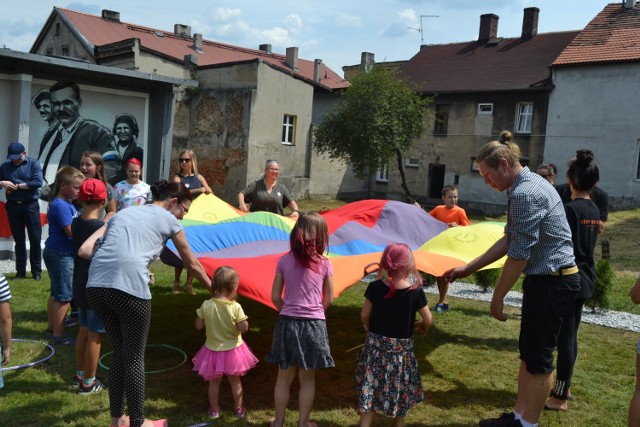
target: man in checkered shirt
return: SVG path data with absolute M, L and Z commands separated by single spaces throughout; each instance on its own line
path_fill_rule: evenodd
M 509 141 L 494 141 L 487 144 L 480 150 L 476 160 L 478 169 L 486 184 L 500 192 L 507 190 L 508 199 L 505 235 L 486 252 L 468 264 L 445 273 L 446 280 L 450 281 L 467 276 L 506 255 L 507 259 L 493 294 L 491 305 L 491 315 L 502 322 L 506 320 L 503 310 L 503 300 L 520 275 L 524 273 L 522 317 L 519 340 L 520 362 L 517 399 L 512 413 L 503 413 L 500 417 L 480 421 L 479 425 L 483 427 L 520 426 L 536 426 L 552 385 L 553 351 L 556 346 L 558 333 L 563 321 L 574 322 L 573 303 L 580 285 L 573 251 L 571 233 L 559 195 L 550 183 L 519 163 L 520 151 L 517 145 Z

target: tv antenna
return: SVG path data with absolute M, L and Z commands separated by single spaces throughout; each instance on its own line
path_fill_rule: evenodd
M 408 26 L 407 28 L 414 30 L 419 32 L 421 36 L 421 45 L 424 45 L 424 41 L 423 34 L 424 36 L 423 22 L 423 18 L 436 18 L 440 16 L 438 15 L 420 15 L 420 28 L 416 28 Z

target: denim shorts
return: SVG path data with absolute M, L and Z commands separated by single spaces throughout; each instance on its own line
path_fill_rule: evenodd
M 105 334 L 105 330 L 101 321 L 95 311 L 89 308 L 78 308 L 78 318 L 80 327 L 85 327 L 91 332 L 102 334 Z
M 72 284 L 73 274 L 73 268 L 74 262 L 72 253 L 59 252 L 46 247 L 43 252 L 43 257 L 50 279 L 50 295 L 57 301 L 63 303 L 69 302 L 73 299 L 72 294 L 73 288 Z

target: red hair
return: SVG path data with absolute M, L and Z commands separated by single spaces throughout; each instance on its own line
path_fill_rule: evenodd
M 140 161 L 136 158 L 131 158 L 131 159 L 127 161 L 126 165 L 132 164 L 139 165 L 137 166 L 142 167 L 142 165 Z

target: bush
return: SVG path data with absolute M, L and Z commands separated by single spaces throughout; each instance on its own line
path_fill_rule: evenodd
M 590 299 L 584 304 L 591 308 L 592 312 L 595 312 L 596 307 L 605 308 L 609 308 L 609 300 L 608 295 L 612 285 L 612 280 L 614 276 L 613 271 L 610 264 L 609 259 L 600 259 L 596 264 L 596 280 L 594 293 Z
M 483 292 L 487 292 L 488 288 L 493 288 L 497 282 L 500 276 L 500 269 L 487 269 L 485 270 L 481 270 L 474 273 L 476 285 L 480 286 L 483 290 Z

